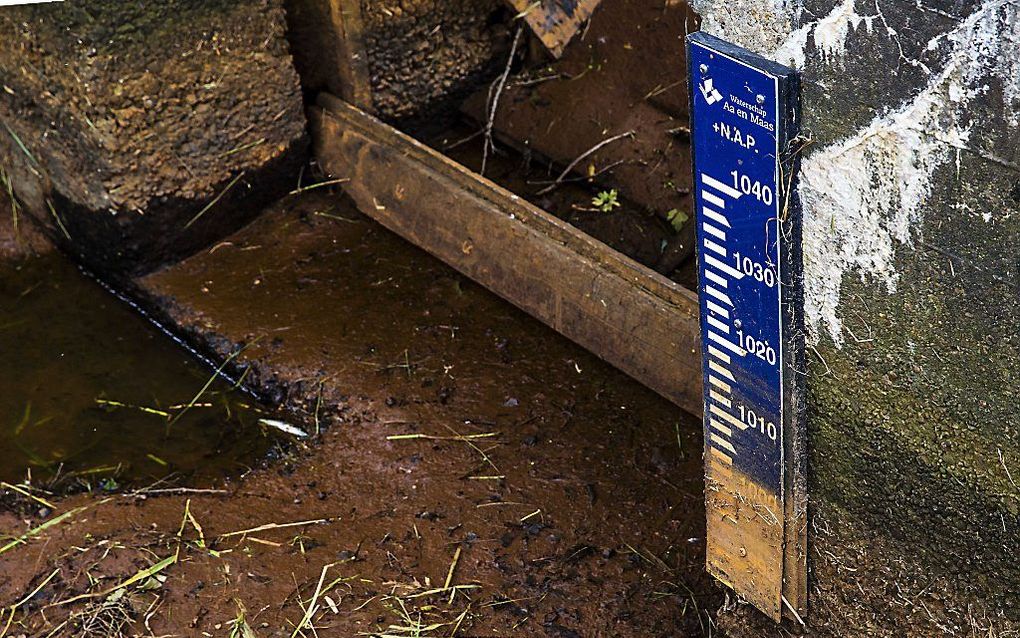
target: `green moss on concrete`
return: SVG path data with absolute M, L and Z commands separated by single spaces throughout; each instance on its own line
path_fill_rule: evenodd
M 1014 554 L 1020 542 L 1020 430 L 1015 394 L 1020 372 L 1020 318 L 1015 270 L 1002 267 L 998 251 L 1020 235 L 1020 225 L 1002 195 L 1017 175 L 971 154 L 961 157 L 959 179 L 954 166 L 944 171 L 930 203 L 932 210 L 959 210 L 963 205 L 996 212 L 989 222 L 980 214 L 929 217 L 913 248 L 901 248 L 896 261 L 899 279 L 895 292 L 851 276 L 844 281 L 842 315 L 849 338 L 841 350 L 830 344 L 819 346 L 810 376 L 812 497 L 822 508 L 826 502 L 845 508 L 909 548 L 909 555 L 941 573 L 958 574 L 987 596 L 1012 602 L 1009 608 L 1020 609 L 1020 564 Z M 985 191 L 985 202 L 959 185 L 965 182 L 997 185 Z

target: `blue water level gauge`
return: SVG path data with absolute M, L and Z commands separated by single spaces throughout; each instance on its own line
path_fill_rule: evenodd
M 806 561 L 804 476 L 802 275 L 800 213 L 796 195 L 798 100 L 798 80 L 795 71 L 707 34 L 695 33 L 688 41 L 704 388 L 704 413 L 708 524 L 708 570 L 773 617 L 804 612 L 806 593 L 798 566 Z

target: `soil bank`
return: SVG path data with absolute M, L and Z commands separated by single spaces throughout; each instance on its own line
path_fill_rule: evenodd
M 170 0 L 134 4 L 72 1 L 23 7 L 2 7 L 0 20 L 0 165 L 26 210 L 64 249 L 97 270 L 146 271 L 186 254 L 238 228 L 265 203 L 291 189 L 308 153 L 299 83 L 285 37 L 285 22 L 281 0 L 246 2 Z

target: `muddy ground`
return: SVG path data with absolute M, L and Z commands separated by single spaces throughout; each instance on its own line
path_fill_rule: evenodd
M 0 267 L 6 267 L 11 263 L 25 258 L 44 255 L 53 252 L 53 246 L 33 224 L 19 215 L 16 208 L 8 209 L 4 208 L 0 214 Z
M 308 444 L 295 443 L 289 455 L 223 484 L 187 486 L 214 492 L 173 492 L 173 484 L 111 497 L 52 498 L 53 512 L 26 498 L 0 516 L 0 529 L 13 538 L 63 513 L 70 516 L 0 554 L 0 604 L 11 605 L 40 588 L 17 609 L 10 635 L 70 635 L 90 622 L 114 623 L 123 611 L 135 622 L 126 635 L 229 635 L 240 612 L 257 636 L 290 636 L 310 605 L 325 565 L 329 602 L 320 594 L 313 617 L 318 636 L 415 635 L 404 628 L 417 624 L 422 636 L 720 636 L 711 615 L 726 600 L 722 589 L 705 575 L 700 424 L 659 397 L 362 217 L 341 199 L 320 196 L 282 203 L 239 234 L 195 258 L 140 282 L 140 289 L 199 346 L 223 355 L 253 343 L 238 359 L 234 375 L 250 367 L 247 381 L 294 410 L 291 423 L 314 434 Z M 141 572 L 142 576 L 111 601 L 106 592 Z M 194 518 L 179 532 L 187 507 Z
M 693 256 L 693 215 L 688 100 L 685 78 L 685 36 L 697 28 L 698 19 L 685 2 L 662 2 L 658 0 L 608 0 L 602 3 L 557 61 L 542 55 L 523 55 L 528 39 L 518 48 L 522 62 L 513 66 L 505 84 L 494 82 L 475 92 L 461 107 L 481 127 L 490 122 L 499 149 L 508 144 L 530 161 L 550 160 L 557 166 L 548 176 L 513 185 L 511 189 L 546 209 L 556 189 L 552 186 L 566 165 L 574 169 L 562 178 L 576 185 L 590 185 L 596 193 L 616 188 L 629 203 L 607 215 L 561 214 L 553 204 L 551 211 L 664 275 L 670 275 Z M 467 164 L 504 185 L 490 159 L 488 171 L 471 161 Z
M 0 630 L 10 619 L 10 636 L 119 635 L 108 627 L 131 620 L 124 636 L 227 636 L 247 624 L 257 636 L 291 636 L 315 597 L 316 635 L 432 636 L 774 636 L 800 632 L 790 624 L 780 629 L 705 575 L 701 423 L 358 214 L 346 200 L 322 190 L 282 202 L 241 232 L 182 264 L 138 282 L 135 292 L 194 345 L 222 362 L 248 344 L 228 372 L 291 410 L 287 421 L 313 435 L 224 482 L 165 481 L 123 494 L 63 497 L 32 490 L 45 504 L 5 489 L 0 515 Z M 811 636 L 1011 636 L 1002 601 L 975 599 L 967 580 L 917 564 L 913 552 L 830 503 L 812 503 Z M 327 564 L 323 585 L 330 600 L 314 592 Z

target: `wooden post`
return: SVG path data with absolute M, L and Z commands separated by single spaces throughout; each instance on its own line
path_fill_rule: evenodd
M 329 89 L 348 102 L 368 112 L 373 110 L 371 83 L 367 55 L 364 47 L 363 28 L 360 0 L 328 0 L 330 19 L 337 38 L 335 52 L 336 71 L 329 79 Z

